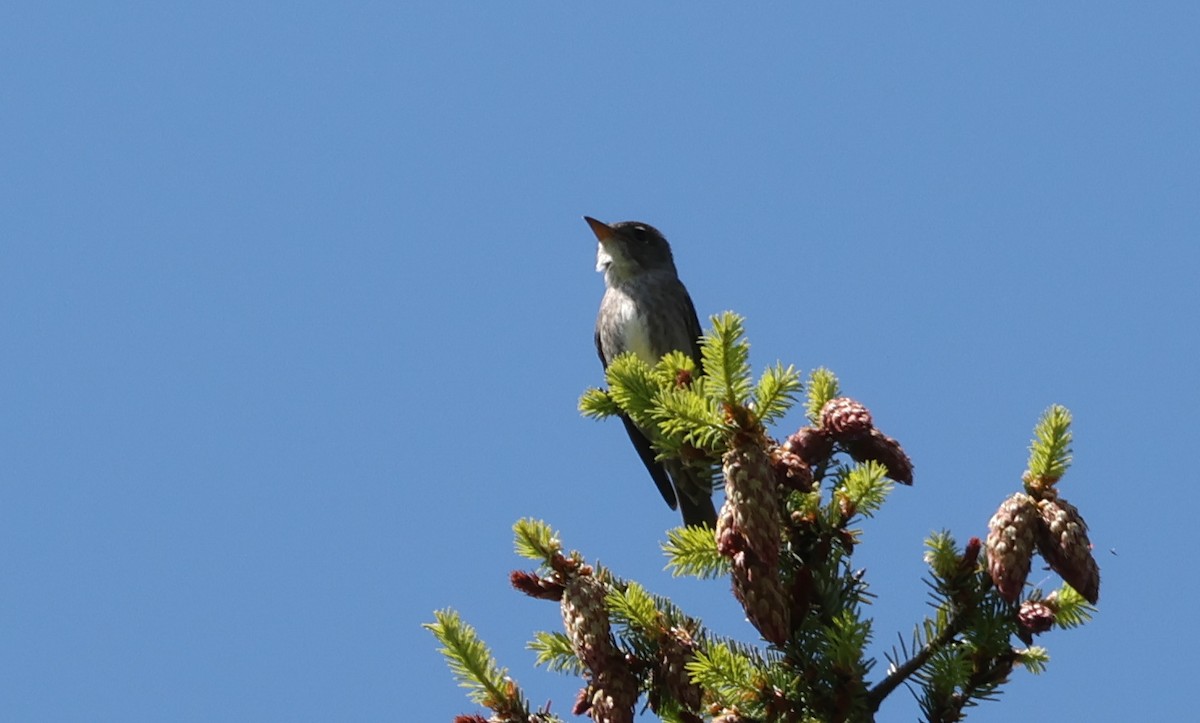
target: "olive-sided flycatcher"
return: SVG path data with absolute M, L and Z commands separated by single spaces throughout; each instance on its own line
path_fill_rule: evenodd
M 650 225 L 638 222 L 621 222 L 610 225 L 584 216 L 598 240 L 597 271 L 604 274 L 606 288 L 596 321 L 595 343 L 604 368 L 620 354 L 631 351 L 653 366 L 667 353 L 678 350 L 690 355 L 699 371 L 701 364 L 699 344 L 701 329 L 692 300 L 678 276 L 669 244 L 661 233 Z M 716 518 L 710 481 L 702 471 L 690 469 L 678 460 L 659 462 L 648 438 L 625 414 L 621 419 L 640 457 L 667 503 L 673 509 L 680 508 L 685 525 L 715 526 Z

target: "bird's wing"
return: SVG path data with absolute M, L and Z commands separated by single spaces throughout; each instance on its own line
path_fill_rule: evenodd
M 608 363 L 603 350 L 600 329 L 598 323 L 595 330 L 594 339 L 595 347 L 603 367 L 607 370 Z
M 697 374 L 703 374 L 703 366 L 700 345 L 700 339 L 703 334 L 696 310 L 690 296 L 685 289 L 682 295 L 685 307 L 683 310 L 690 340 L 689 352 L 696 365 Z

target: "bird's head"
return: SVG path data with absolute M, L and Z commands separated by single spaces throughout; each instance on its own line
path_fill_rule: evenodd
M 604 273 L 608 282 L 627 280 L 647 272 L 662 271 L 676 272 L 671 249 L 664 236 L 655 228 L 642 222 L 630 221 L 607 224 L 590 217 L 584 216 L 598 240 L 597 261 L 597 271 Z

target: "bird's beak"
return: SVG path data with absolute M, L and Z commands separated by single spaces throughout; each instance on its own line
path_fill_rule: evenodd
M 585 215 L 584 219 L 589 225 L 599 241 L 603 243 L 613 236 L 615 232 L 610 226 L 594 218 Z

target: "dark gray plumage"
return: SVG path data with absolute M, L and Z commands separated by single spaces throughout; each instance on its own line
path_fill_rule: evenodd
M 701 365 L 699 341 L 702 332 L 694 306 L 686 289 L 679 279 L 669 244 L 657 229 L 641 222 L 622 222 L 609 225 L 590 217 L 584 217 L 598 238 L 597 270 L 604 274 L 606 289 L 596 321 L 595 343 L 604 368 L 619 354 L 632 351 L 649 364 L 656 364 L 665 353 L 678 350 L 690 355 L 699 369 Z M 677 460 L 658 462 L 648 437 L 624 414 L 622 420 L 638 454 L 671 509 L 680 508 L 685 525 L 715 526 L 716 512 L 713 505 L 711 483 L 702 472 L 688 468 Z

